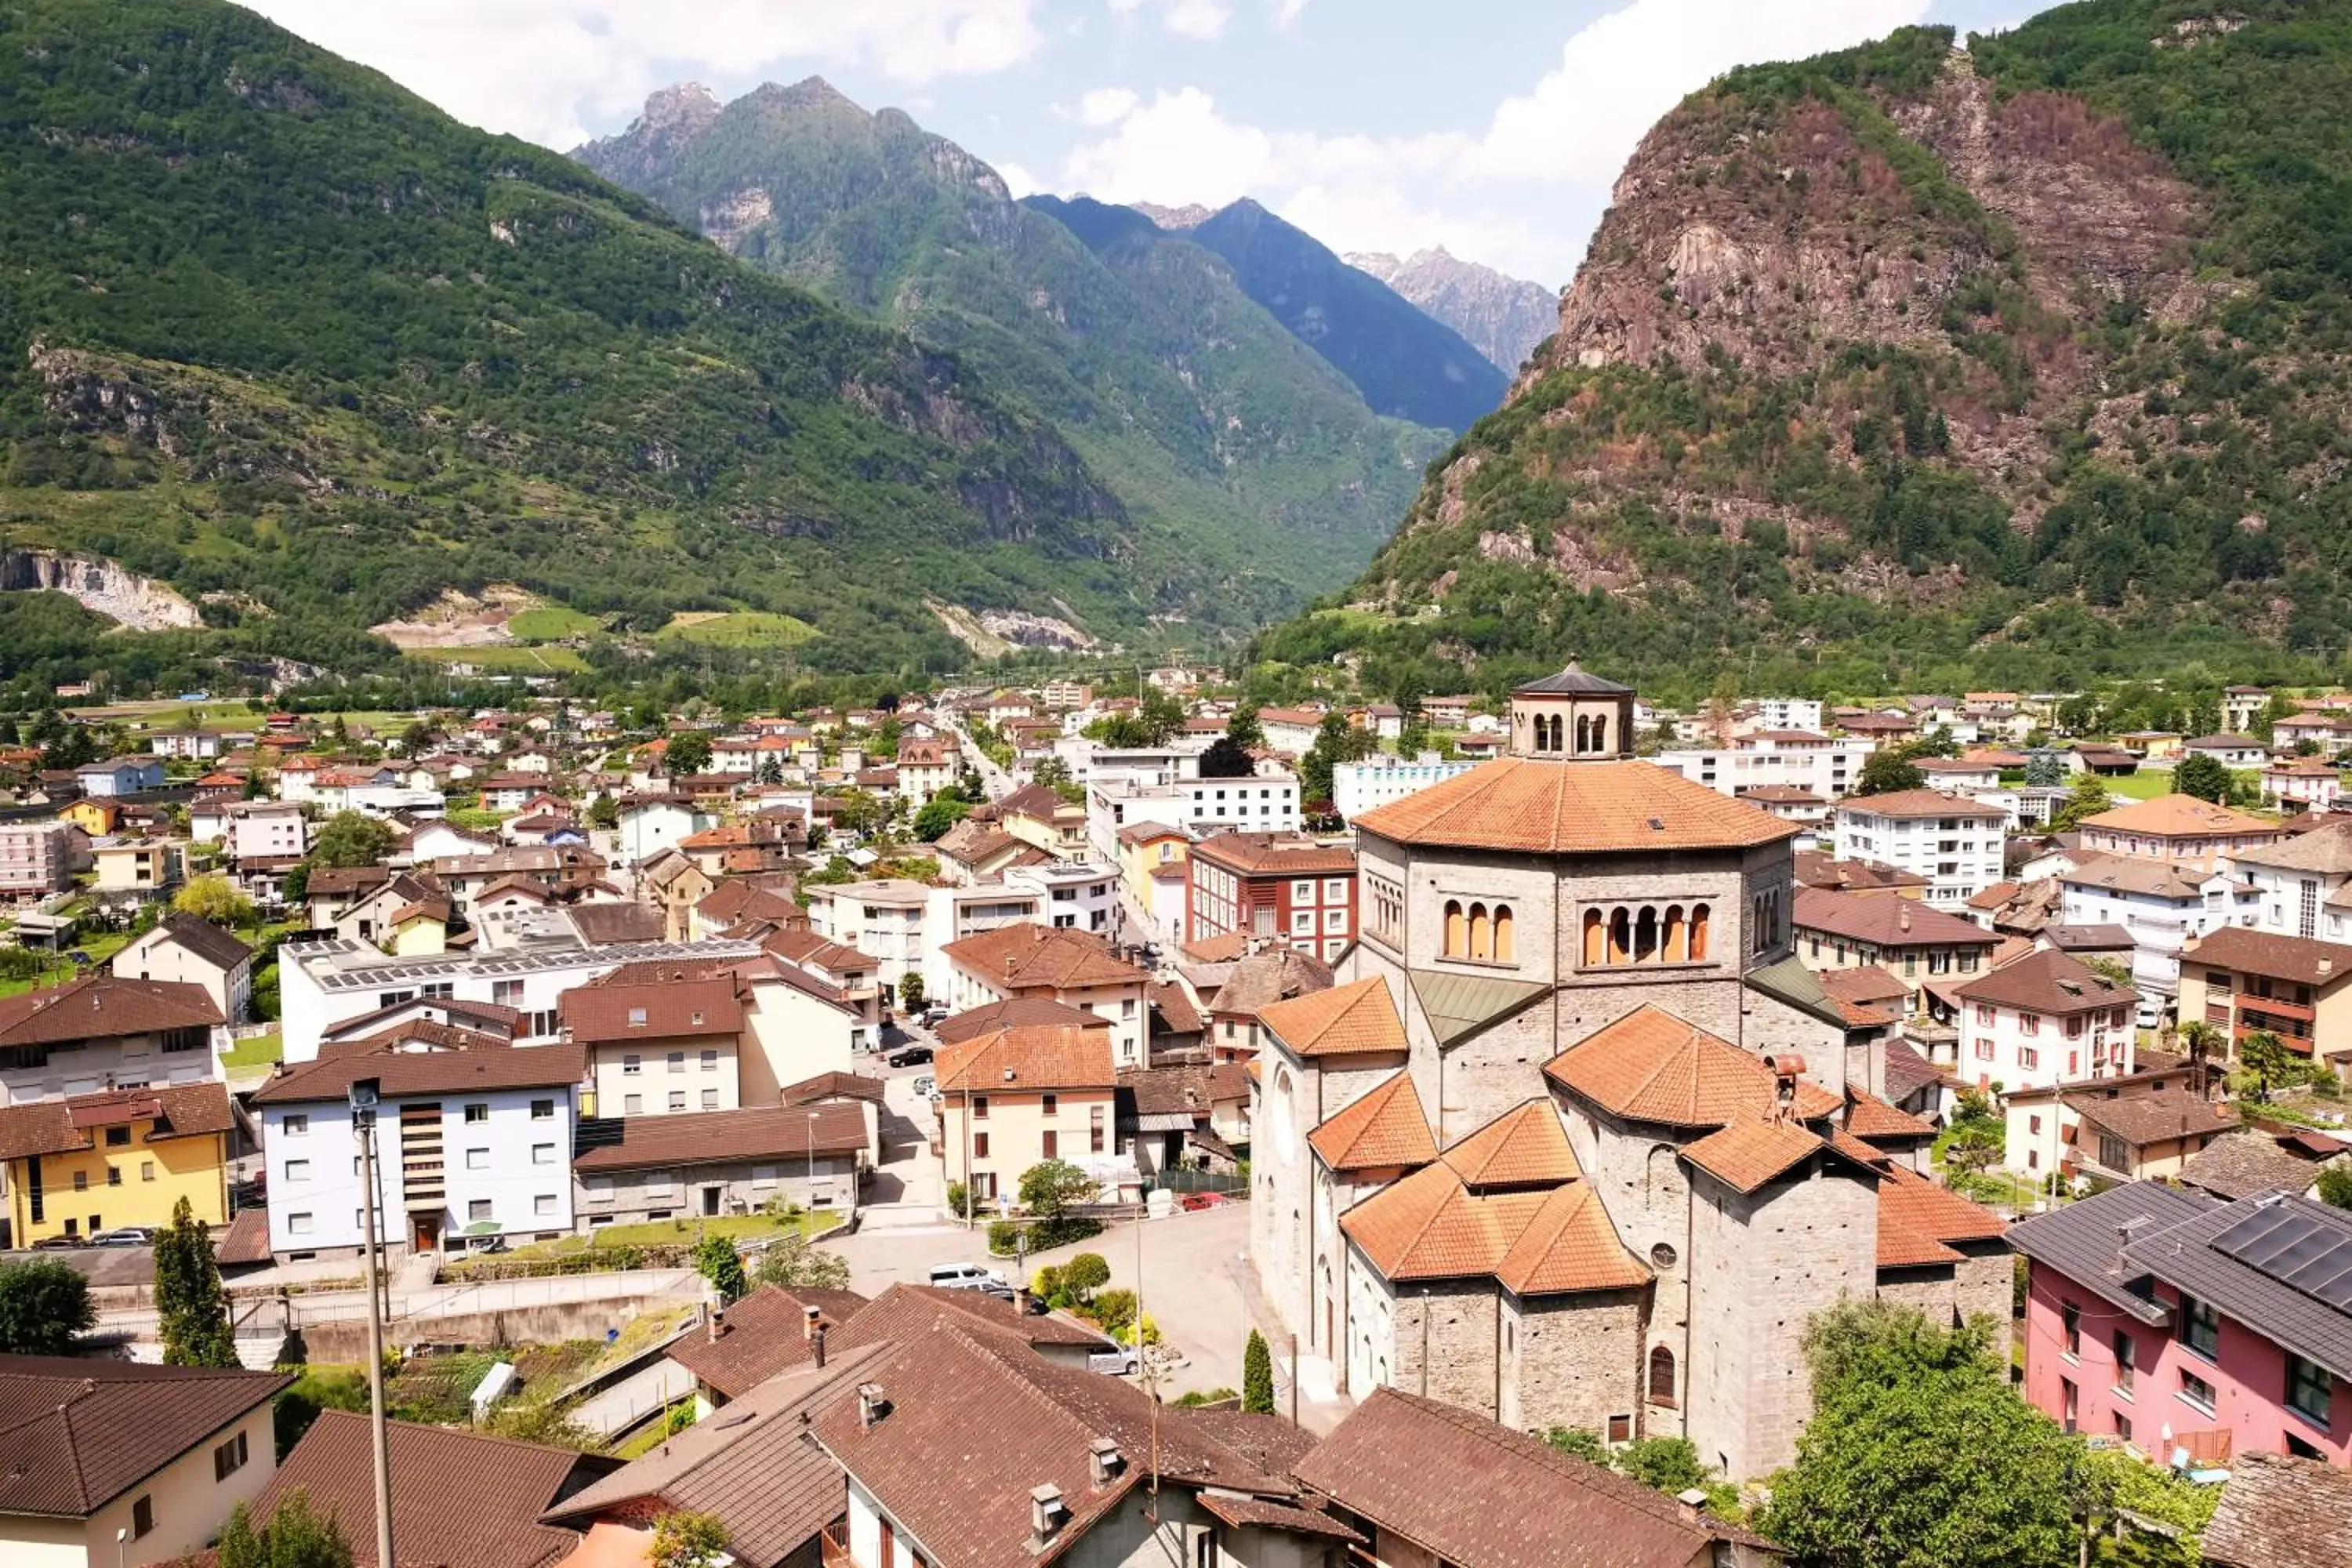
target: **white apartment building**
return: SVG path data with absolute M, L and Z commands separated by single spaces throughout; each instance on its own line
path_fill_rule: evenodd
M 1087 837 L 1098 859 L 1114 865 L 1118 858 L 1118 832 L 1124 826 L 1150 822 L 1181 828 L 1201 838 L 1225 830 L 1289 834 L 1301 830 L 1300 787 L 1296 774 L 1277 773 L 1232 778 L 1201 779 L 1155 785 L 1094 784 L 1087 791 Z
M 406 1045 L 312 1062 L 274 1077 L 253 1096 L 262 1120 L 271 1252 L 282 1260 L 357 1255 L 364 1247 L 366 1190 L 348 1095 L 354 1079 L 378 1079 L 376 1203 L 379 1238 L 394 1249 L 437 1250 L 463 1237 L 553 1239 L 572 1229 L 574 1096 L 583 1070 L 577 1047 L 432 1048 Z
M 67 984 L 0 999 L 0 1106 L 63 1099 L 118 1089 L 203 1082 L 219 1078 L 218 1052 L 230 1043 L 220 1009 L 202 985 L 121 978 L 108 973 L 93 973 Z
M 1818 731 L 1822 728 L 1823 708 L 1819 700 L 1787 697 L 1760 699 L 1757 704 L 1759 726 L 1764 730 Z
M 231 857 L 238 862 L 282 860 L 289 864 L 308 853 L 310 839 L 309 822 L 301 805 L 280 801 L 252 801 L 234 803 L 226 808 L 225 834 Z
M 856 949 L 877 961 L 878 982 L 897 994 L 908 973 L 920 973 L 928 995 L 944 997 L 951 985 L 951 970 L 942 952 L 950 943 L 1014 923 L 1046 924 L 1046 895 L 1039 885 L 999 880 L 941 889 L 898 878 L 811 888 L 808 910 L 812 931 L 829 941 Z
M 756 943 L 724 940 L 678 943 L 622 943 L 589 947 L 570 940 L 523 950 L 398 957 L 361 941 L 340 939 L 284 944 L 278 952 L 285 1061 L 292 1064 L 314 1060 L 327 1030 L 370 1012 L 420 999 L 440 998 L 509 1006 L 523 1014 L 519 1040 L 551 1040 L 560 1034 L 559 1002 L 563 993 L 631 962 L 742 959 L 761 952 Z
M 2077 959 L 2054 950 L 2041 950 L 1951 988 L 1960 1010 L 1955 1021 L 1959 1036 L 1958 1074 L 1983 1088 L 1997 1086 L 2003 1091 L 2049 1088 L 2062 1082 L 2126 1076 L 2134 1070 L 2136 1051 L 2135 995 L 2131 988 L 2101 976 Z
M 1014 866 L 1003 873 L 1007 887 L 1034 890 L 1043 901 L 1042 923 L 1056 928 L 1076 930 L 1107 935 L 1113 933 L 1118 904 L 1118 874 L 1113 867 L 1089 861 Z
M 2233 867 L 2243 886 L 2239 896 L 2252 902 L 2252 922 L 2261 930 L 2305 938 L 2335 942 L 2352 941 L 2352 819 L 2346 819 L 2269 846 L 2239 850 Z
M 1365 811 L 1400 800 L 1470 770 L 1475 763 L 1466 761 L 1444 761 L 1434 752 L 1423 752 L 1412 760 L 1383 754 L 1360 762 L 1336 763 L 1333 768 L 1334 807 L 1343 820 L 1350 821 Z
M 1836 810 L 1832 837 L 1835 859 L 1876 861 L 1928 879 L 1926 902 L 1949 912 L 1965 915 L 1969 900 L 2003 878 L 2003 843 L 2008 813 L 2000 807 L 1924 788 L 1845 799 Z
M 37 898 L 62 890 L 70 884 L 75 828 L 69 824 L 54 820 L 0 825 L 0 897 Z
M 2134 942 L 2133 979 L 2142 996 L 2141 1022 L 2152 1027 L 2178 994 L 2181 950 L 2188 942 L 2226 926 L 2256 923 L 2256 894 L 2236 877 L 2189 863 L 2077 850 L 2059 875 L 2062 919 L 2067 925 L 2118 925 L 2128 931 Z
M 1760 785 L 1801 788 L 1829 802 L 1843 798 L 1858 784 L 1864 761 L 1877 748 L 1874 741 L 1857 738 L 1833 738 L 1807 730 L 1761 730 L 1739 738 L 1732 747 L 1664 751 L 1656 757 L 1657 763 L 1728 796 Z

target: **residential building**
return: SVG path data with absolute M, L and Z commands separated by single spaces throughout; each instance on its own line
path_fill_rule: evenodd
M 1964 915 L 1969 900 L 2002 878 L 2006 812 L 2000 807 L 1924 788 L 1846 799 L 1835 813 L 1833 840 L 1836 859 L 1875 861 L 1927 879 L 1925 901 L 1948 912 Z
M 667 1359 L 692 1377 L 698 1421 L 718 1408 L 744 1402 L 730 1413 L 730 1426 L 763 1414 L 768 1401 L 762 1385 L 782 1375 L 803 1395 L 810 1379 L 791 1374 L 823 1371 L 829 1361 L 824 1343 L 870 1302 L 851 1290 L 802 1287 L 791 1290 L 763 1284 L 734 1302 L 709 1311 L 700 1332 L 681 1335 L 669 1348 Z M 581 1500 L 592 1508 L 619 1500 L 612 1489 L 594 1489 L 600 1496 Z M 741 1537 L 730 1533 L 730 1545 L 742 1552 Z M 804 1444 L 777 1445 L 806 1449 Z M 763 1554 L 750 1561 L 769 1561 Z
M 63 821 L 0 823 L 0 895 L 16 899 L 38 899 L 64 889 L 71 884 L 76 828 Z
M 2075 850 L 2070 867 L 2058 872 L 2062 923 L 2070 926 L 2121 926 L 2133 942 L 2132 978 L 2141 996 L 2141 1017 L 2148 1025 L 2174 1007 L 2179 988 L 2181 952 L 2188 942 L 2253 916 L 2252 889 L 2221 870 L 2202 868 L 2191 860 L 2176 861 Z
M 1836 738 L 1802 729 L 1766 729 L 1742 736 L 1729 746 L 1694 750 L 1667 750 L 1657 754 L 1656 764 L 1722 794 L 1735 795 L 1759 786 L 1796 787 L 1830 802 L 1844 798 L 1858 783 L 1863 766 L 1878 743 L 1866 738 Z
M 2351 1463 L 2352 1311 L 2341 1287 L 2352 1266 L 2352 1215 L 2298 1196 L 2269 1194 L 2225 1204 L 2155 1182 L 2135 1182 L 2022 1221 L 2011 1231 L 2011 1245 L 2028 1259 L 2024 1395 L 2069 1431 L 2114 1436 L 2151 1454 L 2183 1450 L 2208 1468 L 2233 1468 L 2240 1455 L 2278 1452 L 2342 1467 Z
M 9 1225 L 6 1246 L 21 1248 L 54 1237 L 89 1237 L 119 1226 L 164 1226 L 184 1197 L 197 1218 L 216 1227 L 228 1224 L 228 1146 L 235 1131 L 226 1089 L 217 1082 L 178 1087 L 111 1090 L 65 1099 L 23 1102 L 0 1109 L 0 1163 L 5 1163 Z
M 2248 888 L 2239 897 L 2252 896 L 2251 911 L 2240 905 L 2242 922 L 2248 916 L 2263 931 L 2334 942 L 2352 942 L 2352 818 L 2329 822 L 2263 847 L 2242 849 L 2232 857 L 2232 868 Z
M 2226 687 L 2221 700 L 2222 722 L 2226 731 L 2240 735 L 2250 733 L 2268 706 L 2270 694 L 2266 688 L 2242 685 Z
M 1217 835 L 1194 844 L 1189 857 L 1188 928 L 1191 941 L 1202 942 L 1227 935 L 1283 940 L 1333 963 L 1355 940 L 1357 922 L 1356 857 L 1352 850 L 1296 836 L 1238 832 Z
M 102 901 L 116 904 L 147 902 L 176 888 L 184 880 L 183 846 L 173 841 L 156 839 L 123 839 L 96 843 L 91 851 L 96 874 L 93 889 Z
M 952 786 L 956 782 L 960 761 L 955 744 L 940 739 L 903 739 L 899 743 L 896 761 L 898 793 L 912 805 L 919 806 L 940 790 Z
M 1757 700 L 1755 718 L 1759 728 L 1767 731 L 1795 731 L 1819 732 L 1822 728 L 1823 710 L 1820 700 L 1787 697 L 1774 697 Z
M 295 1380 L 285 1373 L 153 1365 L 110 1358 L 0 1355 L 0 1430 L 8 1434 L 12 1469 L 0 1498 L 0 1560 L 29 1568 L 142 1568 L 197 1552 L 216 1538 L 236 1508 L 262 1494 L 276 1468 L 272 1403 Z
M 1111 1056 L 1119 1067 L 1145 1065 L 1149 1021 L 1144 997 L 1150 973 L 1115 955 L 1101 938 L 1074 930 L 1018 923 L 958 942 L 943 950 L 950 965 L 950 985 L 942 997 L 958 1012 L 996 1002 L 1034 997 L 1051 1000 L 1111 1020 Z
M 933 1070 L 940 1096 L 939 1142 L 946 1182 L 964 1184 L 975 1205 L 1016 1199 L 1021 1174 L 1044 1160 L 1063 1159 L 1100 1178 L 1108 1188 L 1135 1184 L 1136 1173 L 1114 1149 L 1117 1080 L 1109 1042 L 1100 1029 L 1017 1025 L 939 1049 Z
M 691 795 L 677 791 L 625 795 L 619 803 L 617 838 L 619 859 L 633 866 L 695 834 L 716 825 L 717 816 L 699 807 Z
M 944 997 L 952 986 L 945 951 L 950 944 L 1013 923 L 1046 923 L 1047 897 L 1041 885 L 998 880 L 941 888 L 900 879 L 809 887 L 809 930 L 824 940 L 857 951 L 874 961 L 881 986 L 896 999 L 908 973 L 921 975 L 926 996 Z
M 712 1217 L 757 1214 L 774 1203 L 856 1217 L 860 1169 L 869 1147 L 866 1115 L 855 1102 L 810 1105 L 751 1107 L 665 1120 L 651 1117 L 583 1122 L 573 1168 L 578 1184 L 573 1202 L 580 1229 L 592 1232 L 609 1224 L 639 1224 L 683 1215 Z
M 224 833 L 229 858 L 241 872 L 264 869 L 281 872 L 301 859 L 309 852 L 310 833 L 307 817 L 300 805 L 273 801 L 236 801 L 224 806 Z
M 1808 968 L 1821 973 L 1876 965 L 1900 980 L 1907 994 L 1903 1012 L 1920 1011 L 1917 1000 L 1925 985 L 1948 984 L 1990 969 L 1999 936 L 1972 921 L 1910 900 L 1882 893 L 1838 893 L 1807 888 L 1796 890 L 1793 919 L 1799 956 Z
M 2325 812 L 2336 809 L 2344 795 L 2343 780 L 2337 764 L 2315 757 L 2291 757 L 2273 762 L 2261 770 L 2261 784 L 2264 800 L 2284 809 Z
M 558 891 L 583 890 L 604 879 L 608 864 L 601 854 L 577 844 L 494 847 L 483 852 L 434 858 L 427 867 L 433 879 L 446 894 L 455 914 L 469 914 L 474 898 L 487 889 L 508 879 L 522 879 Z
M 1180 946 L 1186 939 L 1185 908 L 1189 888 L 1188 857 L 1193 839 L 1186 830 L 1170 825 L 1147 823 L 1122 828 L 1117 837 L 1123 893 L 1127 901 L 1142 913 L 1151 940 Z
M 1217 965 L 1189 964 L 1182 973 L 1199 978 L 1194 982 L 1207 1001 L 1212 1058 L 1220 1062 L 1244 1062 L 1257 1055 L 1262 1046 L 1263 1013 L 1276 1003 L 1329 989 L 1337 983 L 1332 968 L 1312 954 L 1280 940 L 1244 952 L 1252 940 L 1229 936 L 1219 941 L 1239 952 L 1239 957 Z
M 586 1071 L 583 1047 L 564 1042 L 528 1047 L 449 1026 L 410 1023 L 301 1065 L 283 1066 L 252 1095 L 263 1126 L 271 1250 L 280 1260 L 356 1256 L 362 1248 L 366 1195 L 348 1094 L 355 1079 L 377 1080 L 377 1232 L 383 1246 L 422 1252 L 463 1247 L 466 1238 L 552 1239 L 573 1230 L 574 1097 Z
M 90 973 L 63 985 L 0 999 L 0 1104 L 76 1097 L 108 1089 L 196 1084 L 218 1078 L 216 1051 L 228 1043 L 222 1013 L 202 986 L 125 979 L 108 973 Z
M 125 755 L 83 764 L 74 771 L 84 795 L 100 798 L 122 796 L 162 788 L 165 782 L 165 768 L 160 757 Z
M 1442 759 L 1437 752 L 1424 752 L 1411 760 L 1385 753 L 1359 762 L 1345 762 L 1333 764 L 1333 807 L 1341 819 L 1350 822 L 1363 812 L 1402 799 L 1424 788 L 1462 774 L 1476 764 L 1467 761 Z
M 2315 1067 L 2341 1074 L 2352 1066 L 2352 946 L 2237 927 L 2222 927 L 2184 946 L 2179 978 L 2179 1017 L 2183 1023 L 2200 1019 L 2222 1031 L 2233 1054 L 2248 1035 L 2259 1031 L 2273 1035 Z
M 2181 752 L 2184 759 L 2190 756 L 2207 756 L 2232 769 L 2251 769 L 2262 767 L 2271 760 L 2268 744 L 2250 734 L 2222 732 L 2191 738 L 2182 742 Z
M 762 938 L 761 950 L 772 958 L 822 984 L 836 1000 L 856 1014 L 856 1042 L 862 1045 L 879 1046 L 881 1026 L 881 988 L 876 959 L 858 949 L 825 940 L 810 930 L 782 929 Z M 792 1074 L 779 1081 L 789 1081 L 801 1074 Z
M 1286 835 L 1298 833 L 1303 818 L 1297 777 L 1287 773 L 1263 773 L 1243 777 L 1190 780 L 1156 785 L 1097 782 L 1089 786 L 1085 833 L 1099 859 L 1116 860 L 1118 831 L 1129 826 L 1153 823 L 1180 827 L 1200 838 L 1228 830 Z
M 1828 801 L 1808 790 L 1792 785 L 1752 785 L 1737 792 L 1737 797 L 1804 830 L 1807 843 L 1814 837 L 1814 831 L 1828 824 L 1832 809 Z
M 2239 852 L 2262 849 L 2287 837 L 2288 830 L 2275 823 L 2184 795 L 2171 794 L 2115 808 L 2084 819 L 2080 827 L 2081 847 L 2086 851 L 2174 862 L 2185 868 L 2207 871 L 2223 868 Z
M 2271 745 L 2280 751 L 2295 751 L 2307 742 L 2323 756 L 2338 756 L 2352 749 L 2352 718 L 2341 713 L 2320 710 L 2305 710 L 2281 718 L 2273 723 L 2271 731 Z
M 2175 1179 L 2181 1184 L 2227 1202 L 2273 1191 L 2312 1196 L 2322 1169 L 2343 1163 L 2348 1145 L 2336 1136 L 2299 1128 L 2276 1131 L 2249 1127 L 2231 1131 L 2214 1140 L 2183 1163 Z
M 734 1110 L 741 1104 L 739 1060 L 745 1019 L 735 980 L 727 976 L 627 984 L 614 976 L 565 992 L 558 1006 L 564 1036 L 585 1051 L 588 1088 L 582 1096 L 583 1117 L 625 1118 Z
M 2039 949 L 1985 974 L 1949 986 L 1960 1043 L 1958 1074 L 1979 1085 L 2013 1090 L 2093 1079 L 2121 1078 L 2135 1070 L 2134 992 L 2063 952 Z
M 2036 1182 L 2089 1177 L 2106 1183 L 2176 1173 L 2207 1144 L 2236 1126 L 2235 1119 L 2206 1098 L 2200 1075 L 2187 1065 L 2144 1068 L 2124 1078 L 2107 1077 L 2009 1090 L 2000 1097 L 2006 1127 L 2001 1159 L 2005 1169 Z M 2085 1128 L 2086 1107 L 2105 1107 L 2088 1118 L 2095 1125 Z

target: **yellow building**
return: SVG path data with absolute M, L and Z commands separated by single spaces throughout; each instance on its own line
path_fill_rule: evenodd
M 59 820 L 70 823 L 93 837 L 113 833 L 121 816 L 121 807 L 110 801 L 85 797 L 62 807 L 57 814 Z
M 233 1122 L 226 1089 L 219 1082 L 119 1089 L 64 1099 L 34 1101 L 0 1109 L 0 1162 L 5 1162 L 11 1246 L 21 1247 L 54 1236 L 85 1236 L 128 1226 L 159 1226 L 169 1222 L 179 1198 L 187 1198 L 196 1217 L 217 1227 L 228 1220 L 228 1146 Z
M 181 879 L 182 857 L 179 845 L 168 842 L 135 840 L 95 846 L 92 852 L 96 869 L 96 888 L 101 894 L 131 892 L 147 893 L 157 892 L 175 887 Z
M 966 1184 L 978 1205 L 1015 1198 L 1023 1173 L 1045 1160 L 1059 1160 L 1108 1173 L 1116 1162 L 1116 1085 L 1108 1030 L 1056 1026 L 1013 1026 L 940 1048 L 936 1058 L 944 1180 Z
M 1121 885 L 1128 900 L 1149 919 L 1153 936 L 1181 940 L 1186 933 L 1183 927 L 1184 902 L 1189 883 L 1188 859 L 1192 838 L 1187 831 L 1167 824 L 1139 823 L 1120 828 L 1117 837 Z

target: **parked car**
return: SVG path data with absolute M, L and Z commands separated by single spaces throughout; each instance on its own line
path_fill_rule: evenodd
M 917 1096 L 927 1099 L 933 1098 L 936 1092 L 935 1079 L 931 1075 L 926 1074 L 918 1077 L 913 1080 L 912 1090 Z
M 151 1227 L 132 1226 L 117 1227 L 93 1234 L 89 1237 L 89 1245 L 97 1247 L 133 1247 L 152 1245 L 154 1238 L 154 1230 Z
M 1012 1289 L 1002 1274 L 976 1264 L 965 1263 L 951 1263 L 935 1266 L 929 1270 L 929 1283 L 935 1288 L 955 1289 L 973 1289 L 1009 1295 Z
M 919 1016 L 919 1022 L 928 1027 L 935 1027 L 952 1016 L 951 1010 L 944 1005 L 934 1005 L 925 1010 Z
M 887 1053 L 884 1059 L 887 1066 L 897 1068 L 930 1063 L 933 1059 L 933 1049 L 930 1046 L 918 1043 L 899 1047 Z
M 59 1235 L 43 1238 L 33 1243 L 32 1250 L 41 1250 L 79 1249 L 89 1244 L 84 1237 L 75 1235 Z
M 1088 1352 L 1089 1370 L 1112 1375 L 1128 1375 L 1135 1373 L 1139 1369 L 1138 1352 L 1130 1349 L 1115 1346 Z

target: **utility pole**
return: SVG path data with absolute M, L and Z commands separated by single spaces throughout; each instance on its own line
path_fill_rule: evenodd
M 369 1304 L 368 1328 L 369 1379 L 378 1568 L 389 1568 L 398 1563 L 394 1553 L 383 1365 L 383 1313 L 377 1292 L 380 1273 L 375 1134 L 380 1080 L 371 1079 L 353 1080 L 349 1092 L 353 1125 L 360 1145 L 363 1190 L 362 1216 Z

